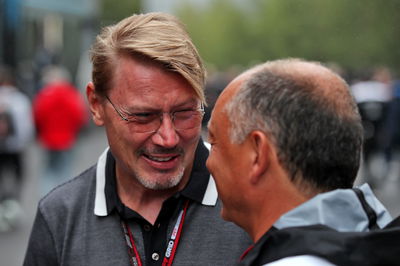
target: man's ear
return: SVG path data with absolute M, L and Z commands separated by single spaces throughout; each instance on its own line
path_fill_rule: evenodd
M 251 160 L 252 165 L 250 173 L 250 181 L 254 184 L 258 183 L 267 171 L 270 166 L 273 157 L 275 156 L 274 151 L 275 150 L 273 144 L 268 136 L 264 132 L 260 131 L 254 131 L 249 134 L 248 139 L 250 145 L 253 151 Z
M 98 126 L 103 126 L 104 124 L 103 116 L 104 112 L 103 111 L 102 100 L 99 95 L 98 96 L 95 92 L 95 87 L 93 83 L 89 82 L 86 87 L 86 94 L 88 101 L 90 111 L 92 115 L 93 122 Z

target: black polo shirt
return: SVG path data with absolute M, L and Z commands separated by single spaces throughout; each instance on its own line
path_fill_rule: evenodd
M 115 159 L 109 150 L 106 161 L 106 168 L 105 195 L 106 199 L 107 213 L 117 212 L 120 218 L 129 223 L 130 221 L 140 225 L 142 233 L 146 259 L 140 258 L 145 265 L 161 265 L 163 260 L 169 237 L 167 233 L 168 226 L 171 221 L 172 217 L 176 217 L 178 212 L 182 210 L 184 202 L 188 199 L 192 201 L 202 202 L 210 178 L 210 174 L 205 165 L 208 154 L 208 151 L 201 140 L 196 149 L 194 162 L 191 175 L 187 184 L 183 190 L 178 192 L 169 198 L 164 202 L 154 225 L 150 223 L 138 213 L 124 205 L 121 201 L 117 193 L 115 163 Z M 157 261 L 152 258 L 152 254 L 159 254 L 160 257 Z M 135 241 L 141 241 L 136 238 Z

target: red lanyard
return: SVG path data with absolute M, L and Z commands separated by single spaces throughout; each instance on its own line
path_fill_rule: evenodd
M 183 209 L 180 212 L 177 220 L 170 237 L 163 261 L 162 266 L 171 266 L 174 259 L 175 255 L 181 235 L 183 225 L 186 214 L 189 204 L 189 200 L 187 200 L 184 205 Z M 125 237 L 126 243 L 128 247 L 128 253 L 130 257 L 130 264 L 133 266 L 141 266 L 143 265 L 141 261 L 140 256 L 136 247 L 131 230 L 125 221 L 121 220 L 122 227 Z

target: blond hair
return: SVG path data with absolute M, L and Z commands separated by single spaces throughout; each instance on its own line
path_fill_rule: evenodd
M 131 56 L 137 56 L 160 63 L 164 67 L 169 71 L 177 72 L 191 84 L 195 92 L 201 101 L 205 104 L 204 88 L 206 72 L 198 52 L 182 23 L 174 16 L 167 14 L 157 12 L 153 13 L 141 14 L 136 14 L 124 19 L 117 24 L 105 27 L 97 37 L 91 49 L 91 58 L 93 65 L 92 78 L 97 93 L 104 96 L 110 88 L 110 83 L 112 79 L 114 65 L 113 61 L 119 56 L 127 54 Z

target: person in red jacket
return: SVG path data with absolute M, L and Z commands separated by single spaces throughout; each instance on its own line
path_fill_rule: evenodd
M 46 193 L 55 186 L 68 178 L 70 174 L 72 159 L 72 150 L 76 142 L 79 133 L 83 126 L 87 123 L 88 117 L 87 110 L 83 99 L 79 91 L 69 82 L 68 73 L 62 68 L 56 66 L 52 66 L 44 72 L 43 80 L 45 85 L 36 96 L 33 103 L 33 108 L 35 123 L 39 140 L 46 152 L 46 159 L 45 170 L 43 175 L 42 194 Z

